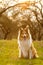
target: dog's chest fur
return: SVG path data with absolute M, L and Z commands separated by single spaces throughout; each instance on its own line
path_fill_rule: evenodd
M 23 41 L 19 40 L 17 41 L 19 41 L 19 45 L 22 51 L 23 50 L 28 51 L 31 46 L 32 42 L 31 41 L 33 40 L 30 39 L 28 40 L 21 40 Z

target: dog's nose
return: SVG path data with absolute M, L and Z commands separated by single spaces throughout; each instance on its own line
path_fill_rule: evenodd
M 24 38 L 26 38 L 26 34 L 24 34 Z

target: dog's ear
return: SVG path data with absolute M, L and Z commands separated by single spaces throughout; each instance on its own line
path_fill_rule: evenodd
M 29 29 L 29 25 L 27 25 L 25 29 L 25 30 Z
M 19 27 L 19 31 L 23 31 L 23 28 L 21 27 Z
M 28 30 L 29 26 L 29 25 L 27 25 L 26 27 Z
M 20 30 L 23 31 L 23 28 L 21 26 Z

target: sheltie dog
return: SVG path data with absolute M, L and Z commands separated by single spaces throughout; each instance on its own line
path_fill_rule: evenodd
M 28 25 L 27 26 L 23 28 L 23 27 L 20 28 L 18 32 L 18 42 L 19 54 L 19 58 L 30 58 L 28 59 L 34 58 L 38 58 L 39 57 L 35 48 L 34 47 L 33 42 L 32 44 L 32 39 Z

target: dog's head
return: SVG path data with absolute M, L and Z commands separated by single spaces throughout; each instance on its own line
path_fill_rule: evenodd
M 27 26 L 23 28 L 22 26 L 20 29 L 20 39 L 22 40 L 26 40 L 30 38 L 30 35 L 29 32 L 30 34 L 29 30 L 29 26 L 27 24 Z

